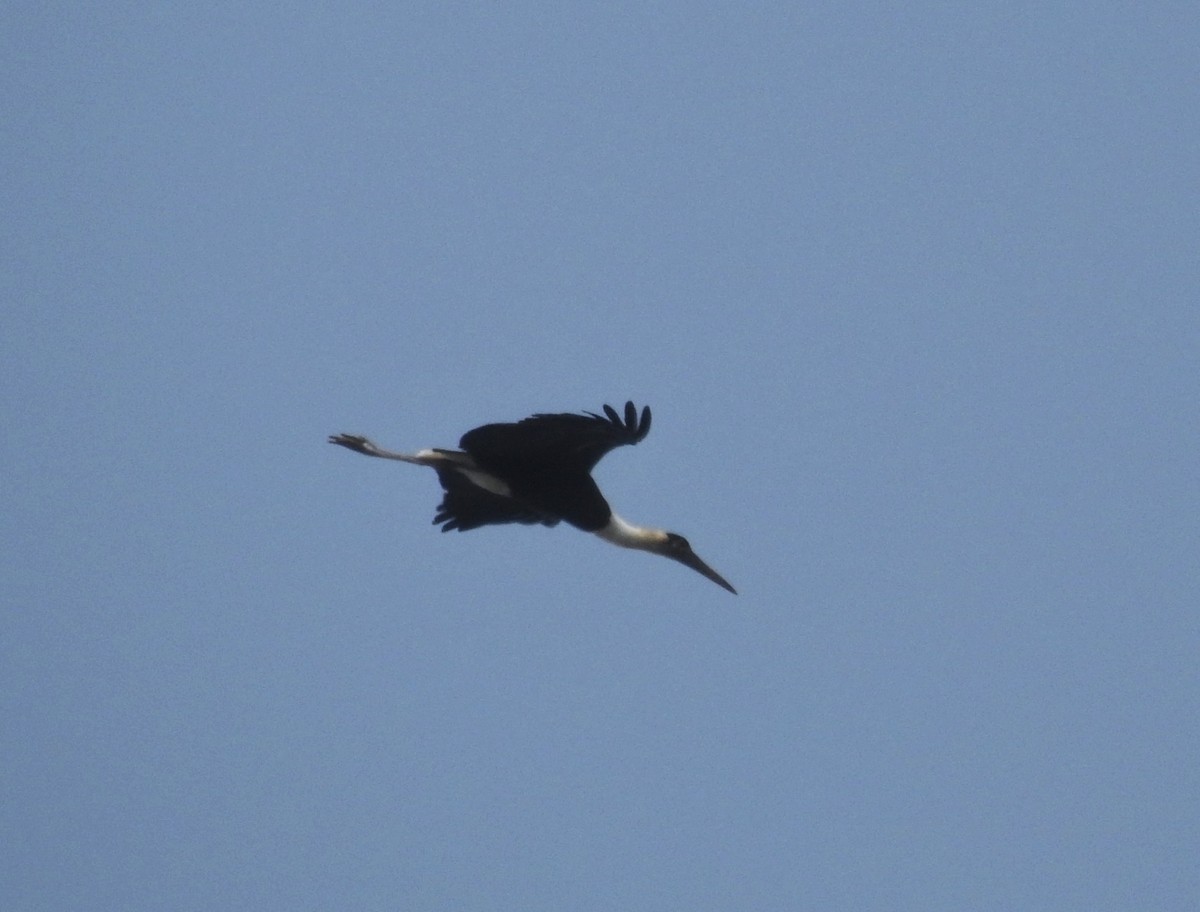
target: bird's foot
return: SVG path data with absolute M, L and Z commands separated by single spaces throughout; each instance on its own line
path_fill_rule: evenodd
M 345 447 L 351 450 L 367 455 L 376 455 L 377 447 L 368 438 L 358 435 L 338 434 L 329 436 L 328 442 Z

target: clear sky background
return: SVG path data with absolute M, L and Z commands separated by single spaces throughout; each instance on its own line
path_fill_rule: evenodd
M 304 4 L 10 3 L 2 35 L 2 470 L 0 490 L 0 908 L 36 910 L 1182 910 L 1200 905 L 1200 164 L 1200 14 L 1193 2 L 905 3 Z M 735 597 L 670 561 L 618 550 L 576 530 L 511 527 L 442 536 L 430 523 L 440 492 L 432 472 L 363 458 L 326 444 L 329 432 L 362 432 L 391 447 L 451 446 L 473 425 L 629 400 L 655 409 L 650 438 L 605 459 L 596 475 L 622 516 L 681 532 L 741 593 Z

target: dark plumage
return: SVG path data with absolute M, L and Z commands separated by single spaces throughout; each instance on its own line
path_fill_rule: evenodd
M 554 526 L 563 521 L 618 545 L 662 554 L 695 569 L 732 593 L 734 588 L 699 559 L 683 536 L 633 525 L 615 515 L 589 473 L 601 458 L 615 447 L 639 443 L 649 432 L 652 417 L 648 406 L 639 413 L 632 402 L 626 402 L 623 416 L 607 404 L 601 413 L 540 413 L 513 423 L 486 424 L 469 431 L 460 438 L 461 450 L 431 449 L 408 454 L 384 450 L 362 436 L 340 434 L 329 437 L 330 442 L 367 455 L 434 467 L 445 493 L 433 520 L 445 531 L 467 531 L 487 525 L 518 523 Z
M 463 531 L 488 524 L 516 522 L 552 526 L 563 520 L 585 531 L 595 532 L 607 525 L 613 511 L 589 474 L 604 454 L 619 446 L 636 444 L 647 436 L 651 421 L 650 407 L 643 408 L 640 418 L 632 402 L 626 402 L 624 421 L 612 406 L 604 405 L 604 416 L 593 413 L 538 414 L 514 423 L 490 423 L 467 432 L 460 438 L 460 446 L 480 468 L 505 481 L 512 493 L 512 498 L 502 498 L 469 482 L 463 486 L 460 473 L 452 469 L 437 473 L 446 493 L 434 523 L 444 523 L 443 532 L 454 528 Z

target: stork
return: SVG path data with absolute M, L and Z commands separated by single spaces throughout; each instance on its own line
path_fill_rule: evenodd
M 650 407 L 644 407 L 640 415 L 632 402 L 626 402 L 623 419 L 611 405 L 603 405 L 603 413 L 539 413 L 515 423 L 490 423 L 469 431 L 460 438 L 460 450 L 433 448 L 410 454 L 383 449 L 365 437 L 345 434 L 330 435 L 329 442 L 366 455 L 434 468 L 445 493 L 432 523 L 441 525 L 442 531 L 466 531 L 488 525 L 516 523 L 556 526 L 561 520 L 619 546 L 666 556 L 693 569 L 733 594 L 737 591 L 695 554 L 687 540 L 676 533 L 639 526 L 624 520 L 612 510 L 590 474 L 601 458 L 615 447 L 639 443 L 649 433 L 651 418 Z

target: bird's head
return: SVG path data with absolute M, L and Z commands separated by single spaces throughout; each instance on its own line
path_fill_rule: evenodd
M 671 558 L 700 573 L 712 581 L 733 594 L 737 594 L 735 589 L 728 582 L 705 563 L 695 554 L 686 538 L 673 532 L 666 532 L 660 545 L 656 550 L 661 554 Z

